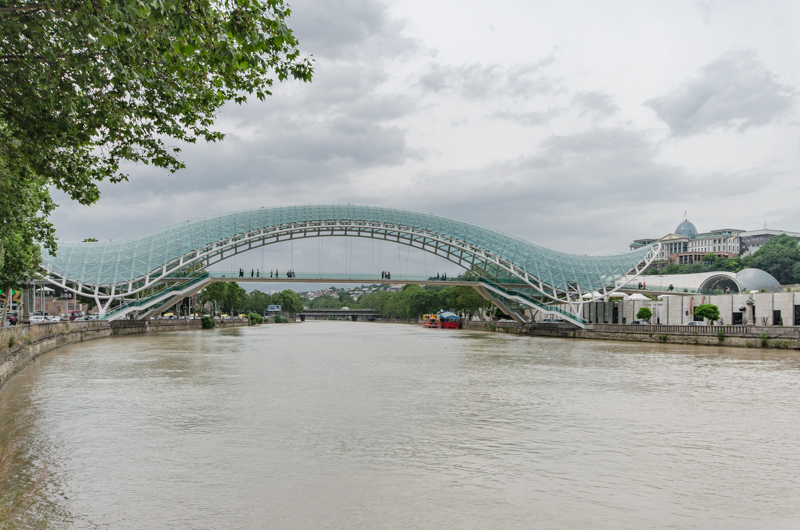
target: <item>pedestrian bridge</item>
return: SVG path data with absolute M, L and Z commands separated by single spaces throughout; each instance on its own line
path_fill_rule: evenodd
M 635 278 L 654 260 L 660 247 L 659 243 L 632 252 L 611 256 L 584 256 L 553 251 L 498 231 L 434 214 L 387 208 L 346 205 L 319 205 L 263 208 L 232 213 L 183 223 L 138 236 L 104 242 L 60 243 L 57 254 L 52 256 L 43 248 L 42 270 L 47 281 L 75 294 L 94 299 L 105 317 L 111 319 L 132 315 L 146 319 L 154 309 L 196 292 L 212 281 L 253 281 L 257 279 L 235 273 L 225 277 L 205 271 L 210 266 L 242 253 L 268 245 L 307 238 L 349 237 L 370 238 L 409 246 L 450 261 L 465 270 L 460 281 L 473 285 L 488 299 L 510 310 L 516 320 L 523 319 L 513 307 L 524 306 L 538 310 L 558 303 L 569 320 L 581 325 L 580 308 L 582 304 L 616 291 L 615 281 L 628 274 Z M 302 277 L 298 274 L 293 278 L 261 278 L 257 281 L 323 281 L 381 283 L 378 277 L 345 279 L 350 276 Z M 384 283 L 431 283 L 431 278 L 415 279 L 394 276 Z

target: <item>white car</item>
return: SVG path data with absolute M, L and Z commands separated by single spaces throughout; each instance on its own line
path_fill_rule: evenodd
M 61 317 L 57 315 L 55 315 L 53 316 L 45 317 L 47 322 L 59 322 L 61 321 Z
M 41 315 L 30 315 L 30 320 L 32 324 L 38 323 L 42 323 L 46 322 L 45 317 Z
M 685 324 L 687 326 L 706 326 L 707 324 L 705 322 L 701 321 L 690 321 Z

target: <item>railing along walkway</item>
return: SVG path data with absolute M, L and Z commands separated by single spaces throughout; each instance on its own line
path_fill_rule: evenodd
M 700 326 L 674 325 L 662 325 L 658 324 L 646 325 L 620 324 L 588 324 L 587 330 L 627 333 L 672 333 L 688 335 L 715 335 L 721 330 L 725 336 L 759 336 L 763 333 L 771 337 L 800 337 L 800 328 L 796 327 L 774 326 L 730 325 Z

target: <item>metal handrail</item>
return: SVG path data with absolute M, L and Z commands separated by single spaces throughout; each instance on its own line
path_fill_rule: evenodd
M 195 284 L 201 280 L 209 277 L 209 273 L 204 271 L 188 277 L 187 281 L 174 284 L 151 295 L 145 298 L 132 300 L 118 306 L 112 311 L 106 313 L 101 319 L 106 320 L 132 307 L 150 306 L 153 301 L 161 297 L 166 294 L 171 293 L 177 290 L 181 290 Z
M 521 293 L 507 289 L 481 276 L 480 281 L 510 296 L 516 296 L 524 299 L 528 302 L 544 311 L 558 313 L 583 324 L 587 324 L 587 321 L 580 317 L 558 307 L 544 304 L 529 297 Z

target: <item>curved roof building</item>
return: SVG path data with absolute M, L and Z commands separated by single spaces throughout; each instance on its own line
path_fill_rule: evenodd
M 721 293 L 727 291 L 733 293 L 740 293 L 765 290 L 771 292 L 779 292 L 781 288 L 780 284 L 771 274 L 759 269 L 748 268 L 736 273 L 725 271 L 719 271 L 689 274 L 659 275 L 648 275 L 640 277 L 637 281 L 638 288 L 638 280 L 646 283 L 647 290 L 667 291 L 671 285 L 675 291 L 682 292 Z M 628 284 L 633 279 L 623 279 L 620 283 Z

